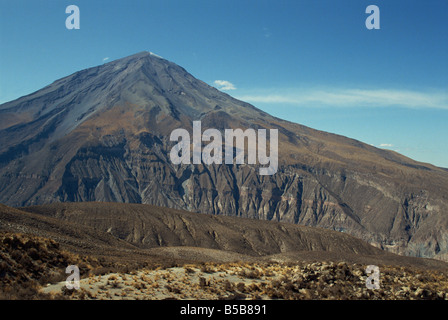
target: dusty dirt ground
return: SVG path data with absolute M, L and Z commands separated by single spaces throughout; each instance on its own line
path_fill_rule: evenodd
M 413 269 L 392 267 L 380 267 L 380 289 L 367 289 L 366 284 L 367 276 L 364 265 L 342 263 L 324 262 L 298 265 L 276 263 L 264 264 L 248 263 L 202 264 L 168 268 L 160 268 L 152 270 L 144 269 L 128 273 L 111 273 L 103 275 L 91 275 L 80 280 L 80 290 L 67 290 L 65 281 L 43 287 L 42 291 L 51 295 L 55 298 L 106 300 L 122 299 L 139 300 L 186 299 L 191 300 L 206 299 L 210 300 L 221 299 L 361 299 L 394 300 L 437 299 L 448 300 L 448 274 L 436 271 L 426 272 Z

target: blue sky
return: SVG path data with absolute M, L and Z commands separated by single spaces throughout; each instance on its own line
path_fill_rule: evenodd
M 102 1 L 50 0 L 0 0 L 0 104 L 37 90 L 59 78 L 80 70 L 145 50 L 153 52 L 180 65 L 198 78 L 279 117 L 318 129 L 348 136 L 379 147 L 395 150 L 412 158 L 448 168 L 448 0 L 283 0 L 203 0 L 127 0 Z M 380 30 L 369 30 L 365 27 L 366 7 L 373 4 L 380 8 Z M 65 8 L 73 3 L 80 8 L 80 30 L 67 30 Z

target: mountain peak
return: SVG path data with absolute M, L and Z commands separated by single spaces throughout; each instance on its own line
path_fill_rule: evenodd
M 123 63 L 127 63 L 133 61 L 139 61 L 143 59 L 148 59 L 157 58 L 163 60 L 168 61 L 160 56 L 152 52 L 148 51 L 142 51 L 137 53 L 121 58 L 109 62 L 110 64 Z
M 29 95 L 4 104 L 0 106 L 0 130 L 10 128 L 20 124 L 32 127 L 31 123 L 47 123 L 51 120 L 55 124 L 51 129 L 51 140 L 56 140 L 70 133 L 91 117 L 114 108 L 127 108 L 128 111 L 137 112 L 134 116 L 151 113 L 151 119 L 155 118 L 156 124 L 161 119 L 171 119 L 177 126 L 181 123 L 187 123 L 191 124 L 193 120 L 199 120 L 203 115 L 210 114 L 218 110 L 227 114 L 244 115 L 250 118 L 254 110 L 260 111 L 252 106 L 237 100 L 197 79 L 180 66 L 150 51 L 142 51 L 132 55 L 111 61 L 101 65 L 76 72 L 68 76 L 55 81 L 46 87 Z
M 159 55 L 158 55 L 155 53 L 148 51 L 142 51 L 119 59 L 117 60 L 132 59 L 137 59 L 147 57 L 154 57 L 164 59 Z
M 132 55 L 130 55 L 130 57 L 134 56 L 135 57 L 142 56 L 146 56 L 151 55 L 151 52 L 149 51 L 143 51 L 136 53 Z

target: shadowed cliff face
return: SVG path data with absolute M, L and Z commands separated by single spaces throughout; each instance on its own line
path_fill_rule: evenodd
M 428 164 L 420 163 L 393 152 L 379 149 L 348 138 L 319 131 L 273 117 L 246 103 L 237 100 L 196 79 L 179 66 L 147 52 L 142 53 L 79 72 L 57 81 L 39 91 L 0 106 L 0 202 L 14 206 L 22 206 L 67 201 L 103 201 L 145 203 L 218 215 L 229 215 L 290 222 L 346 232 L 392 252 L 443 259 L 448 258 L 448 171 Z M 172 165 L 168 154 L 175 143 L 169 140 L 170 133 L 178 127 L 192 132 L 192 121 L 201 120 L 202 129 L 279 129 L 279 170 L 274 176 L 259 176 L 258 165 Z

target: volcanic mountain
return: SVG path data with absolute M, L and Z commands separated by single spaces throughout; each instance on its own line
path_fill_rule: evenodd
M 181 67 L 147 51 L 137 54 L 78 72 L 57 81 L 38 91 L 0 106 L 0 202 L 15 207 L 62 202 L 84 202 L 88 201 L 142 203 L 217 215 L 227 215 L 288 222 L 346 232 L 379 247 L 396 253 L 448 260 L 448 170 L 418 162 L 391 151 L 383 150 L 349 138 L 316 130 L 271 116 L 249 104 L 235 99 L 197 79 Z M 204 129 L 278 129 L 279 169 L 274 175 L 259 175 L 258 164 L 174 165 L 168 156 L 174 144 L 169 138 L 174 129 L 183 128 L 192 133 L 192 121 L 200 121 Z

